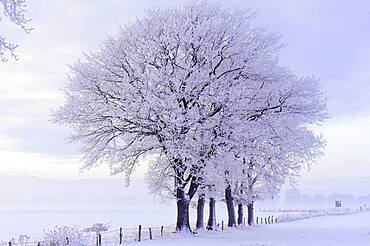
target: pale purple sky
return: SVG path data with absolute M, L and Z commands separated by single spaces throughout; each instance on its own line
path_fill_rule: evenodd
M 146 8 L 167 5 L 175 6 L 186 2 L 177 0 L 143 0 L 127 1 L 113 0 L 98 1 L 84 0 L 64 1 L 28 0 L 28 14 L 32 19 L 32 24 L 35 28 L 31 35 L 26 35 L 8 23 L 0 22 L 1 31 L 21 46 L 17 51 L 20 60 L 0 64 L 0 174 L 23 174 L 44 177 L 101 177 L 108 176 L 108 171 L 99 169 L 88 173 L 78 174 L 80 164 L 77 146 L 66 143 L 68 130 L 51 124 L 49 120 L 51 111 L 63 102 L 62 88 L 68 71 L 67 64 L 71 64 L 81 57 L 82 52 L 95 51 L 107 35 L 116 35 L 118 26 L 143 15 Z M 361 177 L 370 179 L 370 17 L 370 1 L 310 0 L 299 1 L 291 0 L 252 0 L 248 1 L 236 0 L 218 1 L 228 7 L 242 8 L 253 7 L 260 11 L 256 22 L 280 33 L 287 45 L 281 54 L 281 62 L 300 75 L 313 75 L 320 78 L 323 89 L 327 91 L 329 99 L 329 110 L 332 118 L 320 128 L 328 142 L 326 154 L 310 172 L 304 175 L 306 181 L 320 178 L 339 179 L 350 177 Z

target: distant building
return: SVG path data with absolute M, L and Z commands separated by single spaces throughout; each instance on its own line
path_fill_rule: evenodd
M 340 208 L 342 205 L 342 201 L 335 201 L 335 206 L 336 208 Z

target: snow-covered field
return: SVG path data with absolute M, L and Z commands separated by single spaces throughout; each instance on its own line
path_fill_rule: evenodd
M 361 213 L 341 216 L 332 216 L 320 217 L 279 224 L 259 226 L 243 229 L 230 229 L 226 231 L 218 232 L 209 232 L 201 233 L 195 236 L 177 236 L 173 238 L 162 240 L 145 241 L 140 243 L 140 245 L 164 246 L 168 245 L 187 246 L 204 246 L 208 245 L 217 246 L 217 245 L 228 246 L 303 246 L 307 245 L 314 246 L 366 246 L 370 245 L 370 211 Z
M 76 226 L 82 229 L 92 226 L 95 223 L 110 224 L 110 230 L 115 230 L 120 227 L 127 228 L 136 228 L 141 223 L 143 227 L 167 225 L 173 224 L 175 211 L 166 211 L 164 206 L 164 209 L 143 210 L 139 209 L 74 209 L 64 210 L 60 209 L 42 210 L 29 210 L 21 211 L 17 210 L 13 211 L 0 211 L 0 241 L 6 241 L 12 238 L 18 239 L 19 235 L 27 235 L 40 240 L 44 234 L 44 230 L 48 231 L 57 226 Z
M 19 236 L 27 234 L 34 241 L 43 240 L 44 232 L 52 229 L 56 226 L 77 226 L 81 229 L 91 226 L 95 223 L 109 223 L 111 226 L 107 235 L 103 235 L 103 246 L 107 246 L 107 237 L 113 235 L 117 241 L 119 227 L 132 228 L 135 234 L 140 223 L 144 228 L 152 227 L 169 226 L 175 222 L 176 210 L 175 202 L 171 201 L 166 205 L 149 195 L 144 182 L 135 181 L 129 188 L 123 188 L 122 179 L 103 180 L 105 185 L 101 186 L 101 180 L 92 181 L 44 180 L 32 178 L 9 178 L 0 176 L 0 185 L 8 189 L 0 189 L 0 241 L 8 242 L 12 238 L 17 240 Z M 370 213 L 362 213 L 353 215 L 339 216 L 328 216 L 302 220 L 294 222 L 280 223 L 276 225 L 258 225 L 245 231 L 207 233 L 198 235 L 193 239 L 179 239 L 174 243 L 173 239 L 158 241 L 159 234 L 157 229 L 153 232 L 154 242 L 143 242 L 143 244 L 166 245 L 180 245 L 188 240 L 195 240 L 194 244 L 202 244 L 206 241 L 228 242 L 223 245 L 257 245 L 291 245 L 302 237 L 307 240 L 306 245 L 320 245 L 315 240 L 329 241 L 328 245 L 332 245 L 332 238 L 339 233 L 339 236 L 362 240 L 368 240 L 364 245 L 370 245 L 368 238 L 365 234 L 370 232 Z M 283 204 L 270 206 L 257 204 L 255 210 L 255 216 L 261 218 L 272 216 L 276 218 L 282 218 L 286 221 L 298 218 L 317 216 L 318 213 L 311 212 L 306 208 L 295 212 L 292 208 Z M 224 202 L 218 202 L 216 214 L 218 223 L 227 218 L 226 210 Z M 190 213 L 191 221 L 195 222 L 196 211 L 193 205 Z M 148 230 L 144 229 L 143 234 L 144 239 L 148 239 Z M 341 240 L 346 245 L 362 245 Z M 205 209 L 205 218 L 208 218 L 208 209 Z M 165 234 L 171 234 L 172 229 L 168 229 Z M 299 241 L 296 245 L 305 245 Z
M 359 213 L 335 216 L 324 216 L 282 223 L 232 229 L 227 228 L 223 231 L 209 232 L 201 232 L 196 235 L 169 235 L 173 229 L 168 229 L 170 230 L 163 239 L 159 238 L 159 234 L 155 232 L 154 240 L 149 240 L 146 231 L 143 235 L 144 240 L 139 243 L 134 241 L 128 242 L 125 239 L 125 244 L 134 245 L 151 245 L 155 246 L 160 245 L 165 246 L 170 245 L 203 246 L 207 245 L 238 246 L 298 246 L 303 245 L 321 246 L 326 245 L 341 246 L 355 246 L 370 245 L 370 212 Z M 70 214 L 66 212 L 58 215 L 59 218 L 54 215 L 50 212 L 50 221 L 45 224 L 48 214 L 36 213 L 27 216 L 33 216 L 34 228 L 31 223 L 24 223 L 21 218 L 31 221 L 29 218 L 13 214 L 19 219 L 11 221 L 4 221 L 4 213 L 2 216 L 2 234 L 9 233 L 16 228 L 23 230 L 24 234 L 32 232 L 36 234 L 27 234 L 36 237 L 35 240 L 42 239 L 41 235 L 43 231 L 39 229 L 42 223 L 45 226 L 55 223 L 54 219 L 60 222 L 63 216 L 68 220 L 75 215 L 77 224 L 79 219 L 86 224 L 88 216 L 92 220 L 106 219 L 109 215 L 115 217 L 119 216 L 120 212 L 122 219 L 130 214 L 131 220 L 126 222 L 130 222 L 134 224 L 138 219 L 145 220 L 144 216 L 151 218 L 154 214 L 144 214 L 138 211 L 103 211 L 99 213 L 95 210 L 95 216 L 93 216 L 94 211 L 88 211 L 84 213 L 76 211 Z M 117 243 L 118 233 L 114 230 L 112 234 L 103 235 L 103 246 L 111 246 L 115 245 L 109 235 L 113 235 Z M 168 214 L 162 213 L 155 213 L 154 217 L 163 222 L 165 218 L 173 218 Z M 111 229 L 117 229 L 116 227 L 112 227 Z M 4 224 L 10 222 L 8 225 Z

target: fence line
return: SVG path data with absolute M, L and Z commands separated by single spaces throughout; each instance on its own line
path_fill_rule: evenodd
M 79 238 L 87 245 L 106 246 L 123 244 L 127 242 L 134 241 L 151 240 L 170 236 L 176 231 L 175 224 L 166 226 L 144 227 L 140 225 L 136 228 L 123 228 L 107 231 L 103 231 L 99 233 L 89 232 L 82 232 Z M 297 214 L 274 215 L 256 217 L 254 224 L 261 225 L 273 224 L 317 217 L 336 215 L 344 215 L 370 211 L 370 207 L 364 209 L 357 209 L 353 210 L 349 209 L 327 209 L 303 210 L 305 209 L 297 210 L 275 210 L 274 212 L 301 212 Z M 0 241 L 0 246 L 59 246 L 57 245 L 52 245 L 49 241 L 37 240 L 22 234 L 18 240 L 12 239 L 9 241 Z M 221 220 L 221 224 L 217 223 L 215 230 L 224 230 L 224 220 Z M 64 245 L 70 245 L 68 237 L 63 241 L 65 241 Z M 245 220 L 243 220 L 242 226 L 245 226 Z M 271 210 L 265 210 L 265 212 L 272 212 Z M 206 229 L 206 223 L 204 227 Z
M 300 213 L 296 214 L 290 214 L 280 215 L 276 216 L 274 223 L 275 221 L 275 223 L 288 222 L 299 220 L 312 218 L 316 217 L 331 216 L 336 216 L 343 215 L 354 214 L 362 212 L 366 212 L 370 211 L 370 208 L 351 209 L 347 208 L 343 208 L 341 209 L 326 209 L 304 210 L 285 210 L 285 212 L 292 212 L 296 213 L 300 211 L 302 211 Z M 260 222 L 259 224 L 264 224 L 260 221 L 256 220 L 257 224 Z M 282 210 L 275 210 L 275 212 L 282 212 Z M 264 223 L 267 224 L 272 224 L 270 223 Z
M 122 228 L 101 232 L 97 234 L 93 232 L 83 232 L 79 238 L 87 245 L 107 246 L 112 245 L 117 245 L 132 241 L 151 240 L 171 236 L 175 231 L 175 223 L 167 226 L 143 227 L 140 225 L 136 228 Z M 47 241 L 33 239 L 29 238 L 12 239 L 6 242 L 4 241 L 0 241 L 0 246 L 58 246 L 60 245 L 51 245 L 51 243 Z M 70 245 L 69 238 L 61 239 L 65 241 L 64 245 Z

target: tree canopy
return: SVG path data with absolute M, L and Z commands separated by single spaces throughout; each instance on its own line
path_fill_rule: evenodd
M 155 157 L 147 174 L 154 190 L 172 192 L 178 203 L 178 230 L 189 228 L 188 206 L 199 187 L 221 187 L 234 190 L 237 186 L 250 187 L 259 182 L 259 189 L 271 191 L 277 189 L 287 177 L 297 174 L 303 165 L 311 163 L 320 155 L 323 145 L 322 139 L 314 134 L 309 126 L 320 122 L 326 118 L 326 101 L 317 80 L 309 77 L 298 77 L 279 63 L 278 55 L 282 45 L 277 35 L 253 24 L 254 13 L 250 11 L 237 11 L 225 10 L 221 6 L 205 2 L 188 4 L 182 7 L 150 10 L 145 17 L 122 27 L 118 36 L 107 38 L 99 52 L 87 54 L 84 59 L 71 66 L 71 74 L 65 89 L 66 95 L 65 104 L 53 114 L 55 121 L 74 128 L 73 139 L 82 143 L 86 169 L 106 162 L 114 174 L 123 172 L 128 180 L 140 160 L 148 156 Z

